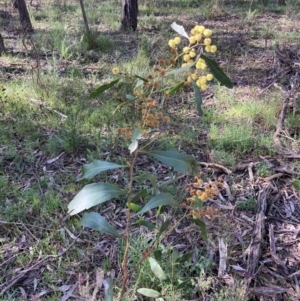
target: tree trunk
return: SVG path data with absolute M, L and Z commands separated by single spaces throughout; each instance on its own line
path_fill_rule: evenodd
M 12 5 L 15 10 L 16 8 L 17 10 L 18 6 L 17 0 L 12 0 Z
M 85 26 L 87 32 L 91 31 L 89 29 L 89 27 L 85 11 L 83 0 L 79 0 L 81 8 L 83 19 Z
M 18 10 L 19 10 L 19 15 L 21 24 L 23 28 L 24 32 L 32 32 L 33 30 L 33 29 L 28 11 L 26 5 L 25 0 L 13 0 L 16 2 Z
M 3 39 L 0 33 L 0 56 L 3 55 L 1 54 L 6 52 L 4 44 Z
M 138 22 L 137 18 L 138 12 L 138 0 L 122 0 L 122 19 L 121 21 L 123 30 L 127 30 L 127 29 L 131 28 L 134 30 L 136 30 L 137 26 L 137 22 Z

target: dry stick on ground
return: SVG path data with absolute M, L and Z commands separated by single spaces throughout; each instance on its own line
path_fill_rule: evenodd
M 277 122 L 277 125 L 276 130 L 273 137 L 277 151 L 280 152 L 282 151 L 282 147 L 281 142 L 279 136 L 280 134 L 283 130 L 284 126 L 284 122 L 286 114 L 286 113 L 290 99 L 289 95 L 290 93 L 285 97 L 284 101 L 279 118 Z
M 257 201 L 258 205 L 258 212 L 256 216 L 256 221 L 252 236 L 251 241 L 249 248 L 249 254 L 247 268 L 247 274 L 249 275 L 248 288 L 250 284 L 256 273 L 255 273 L 258 265 L 261 253 L 261 245 L 265 235 L 265 218 L 266 204 L 266 200 L 271 190 L 270 185 L 268 185 L 261 190 L 260 190 Z
M 270 248 L 270 252 L 272 257 L 276 263 L 276 264 L 280 265 L 283 269 L 285 274 L 287 275 L 288 273 L 287 267 L 285 265 L 282 261 L 278 256 L 276 253 L 276 249 L 274 235 L 274 226 L 275 225 L 271 224 L 269 226 L 269 234 Z
M 219 169 L 223 171 L 228 174 L 232 174 L 232 171 L 222 165 L 214 163 L 204 162 L 200 162 L 199 164 L 206 167 L 214 168 Z
M 218 277 L 220 278 L 224 277 L 224 276 L 226 272 L 226 263 L 228 259 L 227 253 L 227 243 L 224 242 L 224 238 L 223 237 L 219 237 L 218 239 L 219 243 L 219 252 L 220 258 L 219 262 Z
M 250 162 L 248 166 L 249 179 L 252 185 L 254 184 L 254 180 L 253 169 L 253 162 Z
M 268 287 L 262 287 L 250 288 L 249 291 L 251 294 L 263 296 L 273 296 L 277 294 L 281 294 L 285 293 L 290 294 L 290 295 L 296 297 L 294 298 L 299 298 L 298 300 L 300 300 L 300 295 L 292 290 L 292 289 L 283 288 L 278 286 L 272 286 Z M 260 300 L 265 300 L 263 299 L 262 299 Z

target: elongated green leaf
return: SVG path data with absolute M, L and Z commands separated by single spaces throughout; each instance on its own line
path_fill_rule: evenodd
M 157 291 L 152 289 L 145 288 L 141 288 L 137 290 L 137 292 L 147 297 L 154 298 L 159 298 L 163 295 Z
M 168 93 L 169 95 L 173 95 L 175 93 L 182 87 L 183 87 L 184 83 L 183 81 L 182 83 L 180 83 L 173 87 Z
M 113 283 L 112 279 L 105 279 L 103 282 L 105 293 L 104 301 L 113 301 Z
M 189 252 L 191 253 L 187 253 L 183 255 L 182 255 L 176 259 L 176 263 L 183 263 L 190 260 L 192 258 L 193 254 L 193 252 Z
M 126 97 L 126 99 L 132 101 L 136 99 L 136 97 L 135 96 L 131 94 L 127 94 Z
M 128 148 L 129 149 L 131 154 L 137 149 L 138 145 L 138 139 L 139 141 L 142 137 L 141 133 L 140 128 L 136 128 L 133 133 L 131 139 L 131 143 Z
M 139 127 L 135 128 L 131 138 L 131 141 L 138 140 L 142 138 L 141 131 Z
M 204 203 L 203 202 L 197 195 L 194 199 L 195 203 L 195 204 L 198 208 L 202 208 Z
M 182 289 L 188 286 L 189 284 L 190 286 L 191 281 L 189 280 L 185 280 L 187 281 L 183 281 L 179 282 L 178 280 L 179 283 L 176 287 L 177 290 Z
M 137 88 L 143 85 L 144 81 L 145 80 L 139 79 L 136 81 L 135 88 Z
M 138 224 L 143 226 L 151 230 L 154 230 L 156 228 L 155 225 L 154 225 L 151 223 L 147 221 L 142 220 L 138 220 L 137 223 Z
M 135 75 L 133 76 L 145 82 L 148 82 L 148 79 L 146 79 L 138 75 Z
M 199 88 L 195 82 L 196 81 L 192 81 L 193 89 L 194 87 L 195 101 L 197 110 L 200 116 L 204 115 L 203 114 L 202 105 L 202 94 Z
M 134 203 L 138 202 L 141 197 L 143 197 L 147 196 L 147 190 L 145 189 L 143 189 L 133 197 L 133 198 L 129 201 Z
M 137 176 L 136 175 L 135 180 L 140 181 L 138 180 L 142 181 L 146 180 L 150 181 L 151 185 L 154 187 L 155 187 L 157 182 L 157 178 L 154 174 L 148 173 L 144 174 L 141 174 L 143 175 Z
M 223 71 L 215 61 L 206 56 L 202 54 L 201 55 L 200 57 L 205 60 L 215 78 L 223 85 L 224 85 L 229 88 L 233 88 L 233 85 L 230 79 Z
M 68 205 L 68 212 L 70 215 L 74 215 L 92 207 L 96 205 L 100 204 L 118 196 L 126 194 L 126 192 L 114 185 L 106 183 L 96 183 L 92 184 L 87 184 L 74 198 Z
M 107 84 L 105 84 L 101 86 L 91 93 L 89 96 L 90 100 L 92 98 L 94 98 L 100 95 L 105 91 L 112 87 L 117 83 L 119 82 L 119 79 L 115 80 Z
M 170 193 L 160 193 L 149 200 L 149 201 L 142 209 L 142 210 L 137 213 L 139 215 L 144 213 L 152 209 L 162 205 L 167 205 L 178 206 L 177 200 L 176 202 L 173 197 Z
M 201 237 L 205 240 L 207 240 L 207 233 L 206 226 L 204 222 L 198 219 L 192 219 L 192 220 L 201 230 Z
M 181 68 L 172 70 L 166 73 L 166 76 L 179 74 L 185 72 L 195 65 L 196 60 L 194 63 L 186 65 L 186 66 Z
M 162 251 L 160 250 L 155 250 L 153 253 L 154 257 L 157 261 L 161 261 L 162 257 Z
M 95 160 L 94 161 L 88 164 L 85 164 L 83 167 L 83 175 L 82 179 L 90 179 L 94 177 L 96 175 L 104 171 L 112 169 L 121 168 L 126 167 L 126 165 L 121 165 L 105 161 Z
M 148 260 L 150 264 L 150 267 L 152 271 L 157 278 L 162 281 L 167 279 L 167 277 L 166 275 L 157 261 L 153 258 L 149 257 Z
M 185 153 L 181 152 L 173 151 L 157 151 L 155 152 L 147 152 L 147 154 L 154 157 L 155 158 L 168 166 L 172 167 L 176 170 L 182 172 L 189 172 L 196 173 L 197 171 L 197 163 L 194 157 Z
M 105 220 L 106 219 L 96 212 L 90 212 L 88 213 L 84 213 L 84 214 L 80 222 L 85 227 L 91 228 L 91 229 L 99 231 L 115 237 L 119 237 L 120 239 L 121 235 Z
M 129 203 L 128 202 L 126 203 L 129 208 L 133 211 L 138 212 L 143 208 L 135 203 L 138 202 L 141 197 L 143 197 L 147 196 L 147 190 L 145 189 L 143 189 L 138 193 L 131 199 Z
M 172 256 L 172 262 L 176 262 L 176 261 L 180 255 L 179 255 L 178 251 L 174 250 L 173 249 Z
M 168 227 L 170 223 L 170 220 L 166 220 L 161 226 L 159 232 L 157 236 L 158 236 L 157 239 L 161 236 L 161 235 Z
M 139 212 L 142 208 L 142 207 L 136 204 L 131 202 L 129 204 L 127 201 L 126 205 L 130 208 L 129 209 L 135 212 Z
M 129 100 L 124 102 L 117 106 L 117 107 L 112 113 L 113 116 L 118 110 L 131 104 L 134 103 L 135 99 L 131 100 Z

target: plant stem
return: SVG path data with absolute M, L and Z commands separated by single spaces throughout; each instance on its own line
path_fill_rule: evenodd
M 126 285 L 128 281 L 129 277 L 128 272 L 128 264 L 127 266 L 128 261 L 129 241 L 129 231 L 131 219 L 130 204 L 132 192 L 134 175 L 134 167 L 136 162 L 137 156 L 139 152 L 139 148 L 137 148 L 134 154 L 134 157 L 131 164 L 130 165 L 130 180 L 128 186 L 128 191 L 127 202 L 128 206 L 127 215 L 127 221 L 125 233 L 125 248 L 122 265 L 123 279 L 122 288 L 119 301 L 120 300 L 121 300 L 125 293 L 126 289 Z

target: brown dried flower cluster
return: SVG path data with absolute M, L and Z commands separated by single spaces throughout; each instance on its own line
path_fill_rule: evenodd
M 171 122 L 170 121 L 170 117 L 166 116 L 164 116 L 162 112 L 155 113 L 150 109 L 157 106 L 157 101 L 149 99 L 148 99 L 146 103 L 146 108 L 143 108 L 142 111 L 142 119 L 143 125 L 149 126 L 152 127 L 158 127 L 160 123 L 160 121 L 167 123 Z
M 202 173 L 199 177 L 195 177 L 195 181 L 193 183 L 189 184 L 186 190 L 191 196 L 186 199 L 186 203 L 182 203 L 182 207 L 189 210 L 189 214 L 196 218 L 201 219 L 205 217 L 212 219 L 216 216 L 222 215 L 218 209 L 208 206 L 205 207 L 199 206 L 199 201 L 204 202 L 214 199 L 219 193 L 219 189 L 223 188 L 223 184 L 220 179 L 215 181 L 204 182 L 202 178 Z
M 204 202 L 208 200 L 211 200 L 216 196 L 220 193 L 219 192 L 218 188 L 222 187 L 222 183 L 219 181 L 211 181 L 208 183 L 204 183 L 201 177 L 196 177 L 195 179 L 196 181 L 192 183 L 188 186 L 187 191 L 189 192 L 190 196 L 187 200 L 189 202 L 194 202 L 196 197 L 197 198 Z
M 130 139 L 130 138 L 132 134 L 132 129 L 130 127 L 126 127 L 124 128 L 118 128 L 117 131 L 119 135 L 123 135 L 126 139 Z
M 222 214 L 219 209 L 209 206 L 207 207 L 196 208 L 191 210 L 190 209 L 190 213 L 194 218 L 199 219 L 208 218 L 211 220 L 218 216 L 221 216 Z

